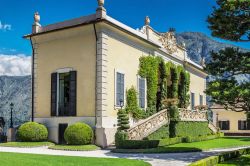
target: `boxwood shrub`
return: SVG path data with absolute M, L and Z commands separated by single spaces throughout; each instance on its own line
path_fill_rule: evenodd
M 217 164 L 231 159 L 234 158 L 240 157 L 241 155 L 250 154 L 250 148 L 243 148 L 245 149 L 241 149 L 228 152 L 224 152 L 218 155 L 209 157 L 204 159 L 202 159 L 190 164 L 189 166 L 212 166 L 217 165 Z
M 88 125 L 84 123 L 80 122 L 76 123 L 67 127 L 64 134 L 64 137 L 67 143 L 67 144 L 72 145 L 82 145 L 91 144 L 93 139 L 93 132 L 92 128 Z
M 48 137 L 48 132 L 47 128 L 43 125 L 35 122 L 26 122 L 19 127 L 17 131 L 17 138 L 19 141 L 26 142 L 38 142 L 47 141 Z

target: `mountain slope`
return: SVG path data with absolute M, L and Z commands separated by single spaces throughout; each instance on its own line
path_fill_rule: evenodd
M 4 119 L 6 123 L 6 127 L 9 126 L 10 120 L 10 109 L 9 105 L 12 101 L 14 104 L 13 115 L 14 125 L 18 125 L 22 122 L 29 120 L 31 112 L 31 77 L 29 76 L 0 76 L 0 117 L 4 117 Z
M 202 33 L 198 32 L 185 32 L 177 34 L 176 35 L 178 44 L 184 42 L 186 45 L 187 52 L 189 57 L 194 61 L 197 63 L 199 63 L 200 62 L 202 57 L 205 57 L 206 61 L 210 59 L 210 53 L 212 50 L 216 52 L 227 47 L 237 47 L 232 45 L 223 43 L 216 41 Z M 245 51 L 250 51 L 250 50 L 242 49 L 240 50 Z

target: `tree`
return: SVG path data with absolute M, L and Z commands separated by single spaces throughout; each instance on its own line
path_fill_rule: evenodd
M 117 123 L 118 129 L 119 131 L 129 129 L 130 127 L 129 122 L 129 118 L 127 112 L 124 110 L 120 109 L 117 114 L 118 124 Z
M 250 41 L 250 1 L 248 0 L 217 0 L 218 8 L 214 7 L 214 11 L 213 12 L 208 18 L 209 27 L 212 31 L 213 36 L 232 41 Z
M 243 111 L 250 112 L 250 82 L 249 78 L 250 70 L 250 52 L 243 52 L 236 48 L 226 48 L 217 52 L 211 52 L 211 60 L 207 62 L 205 70 L 212 76 L 212 80 L 209 84 L 206 93 L 212 97 L 212 102 L 214 102 L 223 105 L 227 109 L 235 111 Z M 250 1 L 246 0 L 217 0 L 218 7 L 213 9 L 215 10 L 213 12 L 208 18 L 209 27 L 212 32 L 213 36 L 228 40 L 235 41 L 250 41 Z M 248 76 L 246 80 L 240 82 L 236 79 L 240 76 Z
M 206 71 L 213 76 L 213 81 L 210 82 L 206 91 L 207 94 L 212 97 L 212 102 L 222 105 L 227 109 L 235 111 L 250 111 L 250 83 L 248 79 L 242 82 L 239 82 L 236 80 L 238 76 L 245 75 L 250 73 L 250 52 L 244 52 L 246 53 L 241 52 L 236 48 L 226 48 L 225 50 L 221 50 L 217 53 L 213 52 L 211 54 L 211 62 L 208 63 L 206 67 Z

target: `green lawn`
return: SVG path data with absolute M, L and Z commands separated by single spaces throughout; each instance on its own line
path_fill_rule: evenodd
M 238 158 L 232 159 L 219 164 L 217 165 L 220 166 L 250 166 L 250 155 L 244 155 Z
M 250 146 L 250 137 L 223 137 L 221 138 L 199 142 L 187 143 L 181 143 L 173 145 L 160 147 L 149 149 L 117 149 L 113 150 L 113 152 L 122 153 L 167 153 L 186 152 L 201 151 L 218 148 L 226 148 L 244 146 Z
M 88 151 L 99 150 L 100 148 L 98 146 L 94 145 L 57 145 L 53 146 L 50 146 L 49 149 L 59 150 L 74 151 Z
M 10 142 L 6 143 L 0 143 L 0 146 L 5 147 L 32 147 L 47 146 L 53 146 L 54 144 L 55 143 L 47 142 Z
M 194 148 L 198 148 L 202 150 L 206 150 L 218 148 L 228 148 L 233 147 L 246 146 L 250 146 L 250 137 L 221 137 L 221 138 L 210 140 L 198 142 L 188 143 L 182 143 L 169 146 L 170 147 L 179 147 Z
M 76 157 L 62 156 L 37 155 L 33 154 L 28 154 L 8 153 L 0 153 L 0 165 L 7 166 L 59 166 L 119 166 L 150 166 L 150 164 L 143 162 L 145 161 L 137 160 L 121 159 L 101 158 Z

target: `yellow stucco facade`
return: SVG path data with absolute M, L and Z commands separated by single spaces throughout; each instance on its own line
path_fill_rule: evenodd
M 167 43 L 162 44 L 160 38 L 161 34 L 154 32 L 150 26 L 144 26 L 144 30 L 138 31 L 131 28 L 105 15 L 103 19 L 97 18 L 101 15 L 97 14 L 44 27 L 40 28 L 38 24 L 34 25 L 37 32 L 28 36 L 32 40 L 33 51 L 34 87 L 33 91 L 34 109 L 34 120 L 44 124 L 48 127 L 49 133 L 49 139 L 58 143 L 59 131 L 59 124 L 72 124 L 79 121 L 87 123 L 95 129 L 96 139 L 97 144 L 104 147 L 113 143 L 117 125 L 117 112 L 118 108 L 115 104 L 116 84 L 116 72 L 124 73 L 124 87 L 125 91 L 133 86 L 138 90 L 138 80 L 139 58 L 142 56 L 161 56 L 166 62 L 171 61 L 177 65 L 184 65 L 187 71 L 190 72 L 190 92 L 195 93 L 195 104 L 199 106 L 199 96 L 202 95 L 204 106 L 206 99 L 204 93 L 206 82 L 205 80 L 206 76 L 201 66 L 192 64 L 190 60 L 186 60 L 186 49 L 182 46 L 174 45 L 174 53 L 170 52 L 165 48 Z M 64 71 L 77 71 L 76 92 L 76 116 L 51 116 L 51 74 L 63 72 Z M 93 18 L 97 20 L 90 22 Z M 126 99 L 123 104 L 126 105 Z
M 240 126 L 239 121 L 246 121 L 246 116 L 245 112 L 236 112 L 228 110 L 226 110 L 222 108 L 212 109 L 213 113 L 213 122 L 217 127 L 221 127 L 220 124 L 220 122 L 225 121 L 223 122 L 228 122 L 228 129 L 224 130 L 222 127 L 221 132 L 224 132 L 225 134 L 234 135 L 242 135 L 240 134 L 250 135 L 250 130 L 246 129 L 240 129 L 239 124 Z

